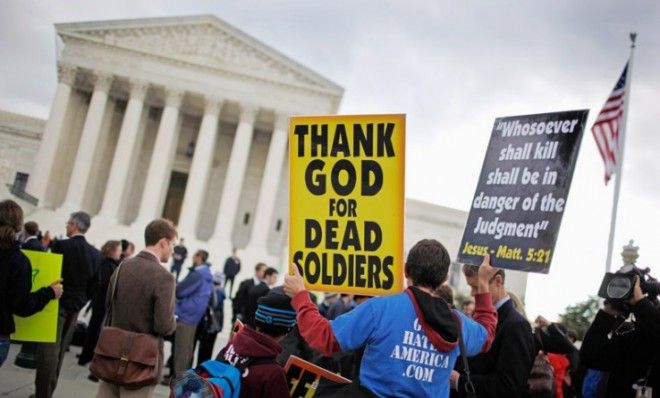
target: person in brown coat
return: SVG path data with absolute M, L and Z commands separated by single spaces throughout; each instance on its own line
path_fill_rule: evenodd
M 159 373 L 163 362 L 163 337 L 171 334 L 177 329 L 174 315 L 175 295 L 175 285 L 174 276 L 160 264 L 168 262 L 178 233 L 170 220 L 157 219 L 148 224 L 145 230 L 145 249 L 136 256 L 125 261 L 118 269 L 117 288 L 111 311 L 111 325 L 129 331 L 141 333 L 149 333 L 160 338 Z M 121 397 L 153 397 L 156 384 L 137 389 L 127 389 L 101 380 L 96 398 Z M 112 281 L 108 288 L 106 306 L 110 303 L 114 287 Z

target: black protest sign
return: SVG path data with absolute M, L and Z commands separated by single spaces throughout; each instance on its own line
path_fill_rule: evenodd
M 490 253 L 492 266 L 529 272 L 548 273 L 556 242 L 588 113 L 588 109 L 572 111 L 499 118 L 495 120 L 490 141 L 458 254 L 458 261 L 471 264 L 480 264 L 484 255 Z

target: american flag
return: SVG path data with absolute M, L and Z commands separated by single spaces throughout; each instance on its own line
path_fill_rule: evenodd
M 605 183 L 607 183 L 616 170 L 620 156 L 619 147 L 620 140 L 619 136 L 624 110 L 624 103 L 626 87 L 626 81 L 628 66 L 628 62 L 623 71 L 614 88 L 601 111 L 598 115 L 594 124 L 591 129 L 600 153 L 605 165 Z

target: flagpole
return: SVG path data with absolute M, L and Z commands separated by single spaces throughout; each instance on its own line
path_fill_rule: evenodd
M 606 272 L 610 272 L 612 268 L 612 256 L 615 233 L 616 225 L 618 204 L 622 175 L 622 169 L 624 157 L 625 140 L 625 136 L 627 124 L 628 110 L 630 99 L 631 82 L 634 50 L 637 33 L 630 33 L 631 46 L 630 51 L 630 56 L 627 67 L 626 80 L 626 86 L 624 96 L 624 110 L 620 128 L 619 141 L 619 147 L 616 171 L 616 178 L 613 202 L 607 255 Z

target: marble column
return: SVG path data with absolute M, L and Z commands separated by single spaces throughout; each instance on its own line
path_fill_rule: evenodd
M 256 249 L 265 251 L 270 230 L 272 217 L 280 181 L 280 177 L 287 148 L 288 128 L 289 116 L 282 114 L 277 114 L 264 169 L 264 173 L 261 182 L 250 242 L 249 246 L 253 246 Z
M 243 183 L 253 135 L 254 125 L 258 109 L 251 106 L 242 106 L 239 121 L 236 132 L 228 165 L 227 172 L 221 197 L 213 236 L 211 240 L 218 241 L 220 248 L 225 252 L 221 255 L 228 254 L 232 244 L 231 239 L 236 213 L 242 190 Z
M 218 117 L 222 104 L 222 100 L 214 98 L 207 98 L 203 117 L 196 143 L 186 187 L 178 226 L 179 236 L 195 236 L 197 232 L 197 227 L 200 213 L 205 193 L 205 189 L 211 169 L 215 149 L 218 126 Z
M 157 134 L 149 166 L 148 172 L 137 218 L 133 225 L 143 228 L 152 220 L 161 217 L 166 193 L 172 170 L 172 165 L 179 134 L 177 130 L 181 103 L 185 92 L 171 89 L 166 92 L 166 101 Z
M 90 176 L 90 172 L 94 160 L 96 144 L 99 142 L 99 137 L 103 121 L 108 98 L 108 94 L 114 77 L 110 75 L 99 73 L 94 77 L 94 89 L 78 146 L 74 163 L 73 170 L 70 177 L 66 198 L 62 207 L 68 210 L 80 210 L 86 191 Z
M 111 168 L 105 191 L 101 210 L 99 215 L 113 221 L 118 222 L 120 207 L 122 203 L 122 199 L 126 196 L 128 189 L 127 185 L 130 169 L 134 163 L 134 159 L 139 149 L 136 144 L 139 133 L 139 128 L 144 106 L 144 100 L 149 86 L 148 83 L 137 81 L 129 81 L 130 88 L 129 99 L 122 123 L 117 144 L 111 165 Z
M 33 171 L 28 180 L 27 192 L 38 199 L 40 207 L 47 207 L 51 205 L 50 200 L 47 196 L 48 192 L 48 188 L 51 183 L 54 176 L 53 173 L 57 172 L 56 160 L 57 151 L 63 135 L 69 133 L 63 130 L 66 122 L 66 116 L 76 75 L 77 70 L 74 66 L 63 64 L 58 64 L 58 83 L 48 120 L 45 126 Z

